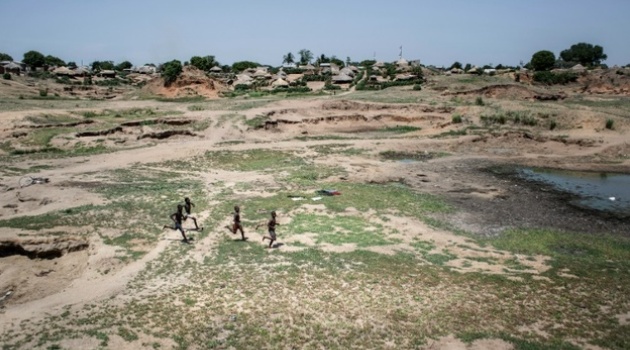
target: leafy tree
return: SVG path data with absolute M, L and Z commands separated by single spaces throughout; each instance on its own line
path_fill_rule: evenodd
M 247 69 L 251 68 L 255 68 L 260 66 L 260 64 L 255 62 L 249 61 L 240 61 L 238 62 L 234 62 L 232 65 L 232 70 L 236 72 L 241 72 Z
M 5 53 L 0 53 L 0 61 L 13 61 L 13 60 L 12 56 L 9 55 Z
M 29 51 L 24 54 L 23 63 L 33 67 L 42 67 L 45 63 L 45 56 L 41 53 L 37 51 L 33 50 Z
M 306 49 L 302 49 L 298 51 L 298 55 L 300 56 L 300 63 L 301 65 L 305 65 L 311 62 L 313 58 L 313 55 L 311 51 Z
M 290 65 L 291 64 L 295 63 L 295 59 L 294 55 L 290 52 L 283 56 L 283 63 Z
M 162 65 L 162 76 L 164 79 L 164 86 L 168 86 L 174 82 L 181 73 L 183 69 L 180 60 L 173 60 L 168 62 L 167 62 Z
M 195 56 L 191 57 L 190 61 L 190 65 L 194 66 L 199 69 L 204 71 L 208 71 L 215 66 L 220 66 L 219 62 L 216 61 L 215 56 L 209 55 L 203 57 L 197 56 Z
M 537 71 L 547 71 L 553 68 L 555 64 L 556 60 L 554 53 L 550 51 L 546 50 L 542 50 L 535 53 L 532 57 L 530 63 L 533 69 Z
M 377 62 L 374 60 L 365 60 L 360 62 L 360 65 L 366 67 L 374 65 Z
M 344 66 L 344 61 L 343 61 L 335 56 L 334 54 L 330 59 L 330 62 L 337 65 L 337 66 L 342 67 Z
M 113 61 L 94 61 L 91 65 L 93 71 L 110 70 L 114 70 L 115 68 Z
M 581 64 L 585 66 L 589 66 L 598 65 L 603 61 L 607 59 L 607 55 L 603 51 L 603 47 L 597 45 L 593 46 L 592 44 L 586 43 L 580 43 L 572 45 L 569 49 L 561 51 L 560 56 L 564 61 L 569 62 L 576 62 Z
M 129 69 L 133 67 L 132 63 L 128 61 L 124 61 L 115 66 L 115 70 L 120 71 L 124 71 L 125 69 Z
M 449 70 L 452 69 L 456 68 L 458 69 L 462 69 L 463 67 L 461 63 L 457 61 L 456 61 L 450 66 Z
M 78 67 L 76 63 L 77 62 L 71 61 L 69 62 L 68 62 L 66 66 L 71 69 L 76 69 Z
M 57 57 L 51 55 L 47 55 L 45 58 L 45 64 L 49 66 L 64 66 L 67 64 L 63 60 Z
M 464 68 L 465 71 L 467 71 L 471 69 L 472 67 L 473 66 L 469 63 L 467 63 Z

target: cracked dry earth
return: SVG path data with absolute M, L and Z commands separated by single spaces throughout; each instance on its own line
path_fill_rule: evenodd
M 189 119 L 208 118 L 210 127 L 191 136 L 182 131 L 149 145 L 135 134 L 149 130 L 129 129 L 124 147 L 115 152 L 74 158 L 30 159 L 10 165 L 16 168 L 42 167 L 38 174 L 52 179 L 51 183 L 15 188 L 19 174 L 3 173 L 0 275 L 0 340 L 9 348 L 131 349 L 142 348 L 345 348 L 508 349 L 559 344 L 567 348 L 611 348 L 625 343 L 629 308 L 626 265 L 612 257 L 596 268 L 608 271 L 599 276 L 584 272 L 582 259 L 574 266 L 557 256 L 495 246 L 492 240 L 517 230 L 544 229 L 581 234 L 629 236 L 628 223 L 570 207 L 559 193 L 538 191 L 534 185 L 490 171 L 494 166 L 552 164 L 561 168 L 628 169 L 628 162 L 609 150 L 626 147 L 623 135 L 585 135 L 582 128 L 570 133 L 570 138 L 596 140 L 590 143 L 555 142 L 551 138 L 534 140 L 508 131 L 451 138 L 430 138 L 459 126 L 450 123 L 451 114 L 461 109 L 472 113 L 473 106 L 438 108 L 428 105 L 396 105 L 339 100 L 277 101 L 242 111 L 237 117 L 216 109 L 199 112 L 176 106 Z M 193 210 L 204 231 L 189 231 L 193 244 L 182 244 L 177 231 L 161 230 L 176 202 L 189 195 L 197 205 Z M 279 244 L 269 250 L 261 241 L 269 211 L 277 210 Z M 240 204 L 248 242 L 243 242 L 223 228 L 231 223 L 231 207 Z M 398 127 L 401 123 L 419 128 L 403 136 L 383 136 L 378 129 Z M 387 150 L 427 156 L 410 162 L 383 159 Z M 260 116 L 267 118 L 267 128 L 249 128 L 242 122 Z M 316 196 L 319 188 L 338 188 L 340 196 Z M 115 137 L 118 132 L 92 135 L 90 142 Z M 109 108 L 127 108 L 135 103 L 119 101 Z M 613 165 L 601 160 L 618 159 Z

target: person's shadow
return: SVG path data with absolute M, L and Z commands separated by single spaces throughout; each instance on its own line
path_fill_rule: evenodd
M 279 248 L 283 246 L 285 244 L 283 243 L 277 243 L 275 244 L 274 245 L 273 243 L 272 248 Z

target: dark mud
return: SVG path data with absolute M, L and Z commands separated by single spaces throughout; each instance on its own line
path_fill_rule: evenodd
M 510 228 L 548 229 L 595 234 L 612 234 L 630 237 L 630 219 L 612 212 L 600 211 L 574 205 L 576 194 L 556 190 L 552 186 L 524 179 L 519 173 L 520 166 L 516 164 L 505 164 L 484 160 L 459 160 L 455 161 L 424 164 L 423 168 L 435 174 L 429 184 L 417 181 L 414 187 L 423 188 L 442 197 L 455 208 L 454 214 L 447 214 L 437 218 L 465 231 L 484 236 L 494 236 Z

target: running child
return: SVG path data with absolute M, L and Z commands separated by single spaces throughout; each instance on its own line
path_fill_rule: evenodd
M 192 216 L 191 213 L 192 207 L 196 206 L 194 205 L 196 204 L 192 203 L 189 197 L 185 197 L 185 202 L 183 207 L 184 209 L 184 214 L 183 221 L 185 221 L 188 219 L 192 219 L 195 225 L 195 228 L 198 232 L 200 229 L 198 225 L 197 222 L 196 217 Z M 203 230 L 202 226 L 201 230 Z
M 238 205 L 234 207 L 233 222 L 233 223 L 232 227 L 226 226 L 227 229 L 233 234 L 235 234 L 240 230 L 243 242 L 244 241 L 248 238 L 246 237 L 245 236 L 244 231 L 241 223 L 240 212 L 240 208 Z
M 189 242 L 188 238 L 187 238 L 184 230 L 182 224 L 184 217 L 183 210 L 183 206 L 179 203 L 177 207 L 177 212 L 173 213 L 170 217 L 173 222 L 174 222 L 174 226 L 170 226 L 166 225 L 162 229 L 169 228 L 175 230 L 179 230 L 181 233 L 183 237 L 183 242 L 188 243 L 190 243 Z
M 267 224 L 269 236 L 263 236 L 262 241 L 264 242 L 266 238 L 270 241 L 269 246 L 266 248 L 272 248 L 273 244 L 276 240 L 276 234 L 275 229 L 277 225 L 279 225 L 276 220 L 276 212 L 272 210 L 271 214 L 271 218 L 268 222 Z

